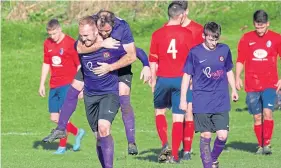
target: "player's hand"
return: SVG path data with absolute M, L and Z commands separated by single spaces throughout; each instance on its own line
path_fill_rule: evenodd
M 79 99 L 83 99 L 83 94 L 84 96 L 83 90 L 79 93 L 78 98 Z
M 45 86 L 44 85 L 40 85 L 39 90 L 40 91 L 38 91 L 40 96 L 43 97 L 45 97 Z
M 99 75 L 97 76 L 102 76 L 110 72 L 111 71 L 111 67 L 110 64 L 97 62 L 98 66 L 99 64 L 100 66 L 93 69 L 94 74 Z
M 118 49 L 121 44 L 120 45 L 120 41 L 118 41 L 110 37 L 106 39 L 102 42 L 102 47 L 110 49 Z
M 151 72 L 150 67 L 146 66 L 144 66 L 141 72 L 140 76 L 140 80 L 144 79 L 143 80 L 143 83 L 148 83 L 150 81 L 151 77 Z
M 278 81 L 276 85 L 275 85 L 277 88 L 276 93 L 278 93 L 280 91 L 281 87 L 281 79 L 279 80 Z
M 236 88 L 239 92 L 241 89 L 242 87 L 243 89 L 243 82 L 241 78 L 240 77 L 236 79 L 236 83 L 235 86 L 236 84 Z
M 187 110 L 187 101 L 185 100 L 186 101 L 181 100 L 180 103 L 179 108 L 184 111 L 186 112 Z
M 232 101 L 237 102 L 239 98 L 237 91 L 235 90 L 236 91 L 232 91 L 231 98 L 232 96 Z

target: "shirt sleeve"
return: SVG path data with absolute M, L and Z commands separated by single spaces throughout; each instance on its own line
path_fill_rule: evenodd
M 149 61 L 150 62 L 158 62 L 158 47 L 157 42 L 155 36 L 155 34 L 152 35 L 152 36 L 150 48 Z
M 80 61 L 77 50 L 76 49 L 77 46 L 76 41 L 73 45 L 73 47 L 71 47 L 71 51 L 70 51 L 73 58 L 74 64 L 78 67 L 80 65 Z
M 136 47 L 136 55 L 138 59 L 142 62 L 143 66 L 149 66 L 149 63 L 147 55 L 142 49 Z
M 232 58 L 231 50 L 229 49 L 226 59 L 225 64 L 226 72 L 227 72 L 231 71 L 233 67 L 233 63 Z
M 278 52 L 280 59 L 281 57 L 281 33 L 279 36 L 279 42 L 277 48 L 278 46 Z
M 194 46 L 194 41 L 195 39 L 193 37 L 191 32 L 187 30 L 188 31 L 184 34 L 186 35 L 185 39 L 187 39 L 186 42 L 186 44 L 189 50 Z
M 130 27 L 128 23 L 124 21 L 124 31 L 123 31 L 124 33 L 122 37 L 122 41 L 121 42 L 122 44 L 126 44 L 133 43 L 134 41 L 134 40 Z
M 238 52 L 237 61 L 238 62 L 239 62 L 243 64 L 244 64 L 244 63 L 246 59 L 247 43 L 246 45 L 246 41 L 244 35 L 240 40 L 238 45 L 238 49 L 237 54 Z
M 50 57 L 48 52 L 48 48 L 47 47 L 46 42 L 44 42 L 44 58 L 43 62 L 47 64 L 50 64 Z
M 188 74 L 190 75 L 194 75 L 195 71 L 194 69 L 194 65 L 193 58 L 194 60 L 192 52 L 189 52 L 188 57 L 187 55 L 187 59 L 185 63 L 183 72 Z
M 193 46 L 191 47 L 193 47 L 200 44 L 204 42 L 204 40 L 202 36 L 203 32 L 203 28 L 201 28 L 200 31 L 199 30 L 195 37 L 193 42 Z

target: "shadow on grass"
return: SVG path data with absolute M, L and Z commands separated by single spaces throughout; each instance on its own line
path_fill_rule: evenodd
M 225 149 L 228 150 L 230 148 L 231 148 L 235 150 L 239 150 L 252 153 L 255 153 L 257 149 L 257 144 L 255 143 L 246 142 L 234 141 L 235 142 L 231 142 L 226 145 Z
M 57 150 L 57 149 L 59 145 L 59 143 L 57 142 L 49 143 L 45 143 L 41 141 L 34 141 L 33 146 L 34 149 L 39 149 L 39 147 L 43 148 L 45 150 Z M 68 149 L 72 148 L 72 144 L 71 146 L 69 143 L 67 143 L 66 148 Z
M 158 149 L 150 149 L 143 151 L 140 152 L 135 158 L 135 159 L 147 161 L 154 162 L 158 162 L 158 156 L 161 150 L 161 148 L 156 148 Z

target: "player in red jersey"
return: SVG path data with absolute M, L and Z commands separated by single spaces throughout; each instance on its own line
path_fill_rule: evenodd
M 74 50 L 74 46 L 75 40 L 69 36 L 64 34 L 61 29 L 59 22 L 55 19 L 53 19 L 48 22 L 47 27 L 47 31 L 49 38 L 45 40 L 44 45 L 44 61 L 42 66 L 42 70 L 40 84 L 39 92 L 40 96 L 45 97 L 45 83 L 47 76 L 50 70 L 50 80 L 49 105 L 50 118 L 53 122 L 57 123 L 59 119 L 59 112 L 61 107 L 63 103 L 68 89 L 77 72 L 80 67 L 80 63 L 77 52 Z M 80 149 L 80 142 L 83 136 L 85 131 L 83 129 L 79 129 L 70 122 L 67 125 L 67 131 L 71 133 L 76 136 L 76 141 L 73 147 L 74 152 Z M 60 141 L 59 146 L 55 154 L 61 154 L 65 153 L 66 149 L 67 138 L 61 138 Z
M 281 35 L 268 29 L 269 25 L 268 16 L 266 12 L 262 10 L 259 10 L 254 13 L 253 18 L 255 30 L 244 34 L 239 43 L 238 48 L 238 55 L 236 67 L 236 86 L 239 91 L 243 85 L 240 76 L 245 64 L 245 90 L 247 93 L 246 101 L 250 114 L 252 114 L 254 118 L 254 129 L 258 142 L 259 146 L 257 154 L 271 154 L 271 150 L 270 143 L 272 136 L 274 125 L 272 114 L 274 107 L 276 96 L 276 85 L 281 88 L 281 80 L 278 81 L 277 64 L 277 55 L 281 56 Z
M 156 119 L 156 125 L 159 136 L 162 142 L 162 149 L 158 159 L 160 163 L 169 160 L 170 163 L 179 163 L 178 152 L 183 136 L 183 124 L 185 112 L 179 109 L 181 81 L 183 73 L 182 70 L 188 53 L 192 46 L 192 35 L 190 31 L 181 26 L 186 17 L 185 10 L 178 4 L 170 4 L 168 8 L 169 22 L 165 25 L 153 33 L 151 41 L 149 60 L 152 74 L 151 87 L 154 94 L 154 104 Z M 168 157 L 170 153 L 167 135 L 167 124 L 165 114 L 167 108 L 172 108 L 173 116 L 172 141 L 172 158 Z M 156 66 L 158 63 L 157 74 L 156 73 Z

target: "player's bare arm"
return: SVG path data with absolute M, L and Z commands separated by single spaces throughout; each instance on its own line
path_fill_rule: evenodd
M 182 110 L 187 111 L 187 100 L 186 100 L 188 88 L 190 84 L 191 76 L 189 74 L 185 73 L 184 74 L 182 79 L 181 90 L 180 105 L 179 109 L 180 108 Z
M 238 101 L 239 96 L 238 95 L 235 85 L 235 81 L 234 74 L 232 70 L 231 69 L 228 73 L 227 71 L 227 76 L 230 87 L 231 86 L 232 91 L 231 98 L 232 96 L 232 101 Z
M 109 72 L 120 69 L 121 68 L 125 67 L 131 64 L 137 59 L 136 55 L 136 51 L 134 43 L 130 43 L 128 44 L 124 44 L 123 46 L 127 54 L 122 57 L 121 59 L 116 62 L 112 64 L 102 63 L 98 63 L 99 67 L 93 69 L 93 72 L 98 75 L 101 76 L 107 74 Z
M 82 54 L 85 53 L 89 53 L 99 50 L 100 48 L 117 49 L 120 45 L 120 41 L 118 41 L 112 38 L 111 37 L 104 40 L 101 39 L 103 38 L 99 36 L 97 42 L 92 45 L 93 46 L 87 47 L 84 45 L 83 45 L 82 41 L 79 40 L 77 45 L 77 49 L 78 53 Z
M 236 65 L 236 85 L 235 83 L 237 90 L 241 90 L 241 89 L 243 86 L 243 82 L 241 78 L 241 74 L 243 70 L 244 66 L 241 62 L 237 62 Z
M 50 65 L 45 63 L 42 64 L 42 69 L 40 83 L 39 91 L 38 91 L 40 96 L 43 97 L 45 97 L 45 82 L 48 75 L 50 69 Z
M 156 79 L 157 79 L 156 75 L 157 69 L 157 63 L 155 62 L 149 62 L 150 66 L 151 76 L 151 80 L 149 84 L 150 85 L 152 89 L 152 93 L 154 93 L 154 89 L 156 84 Z M 151 55 L 153 55 L 152 53 Z

